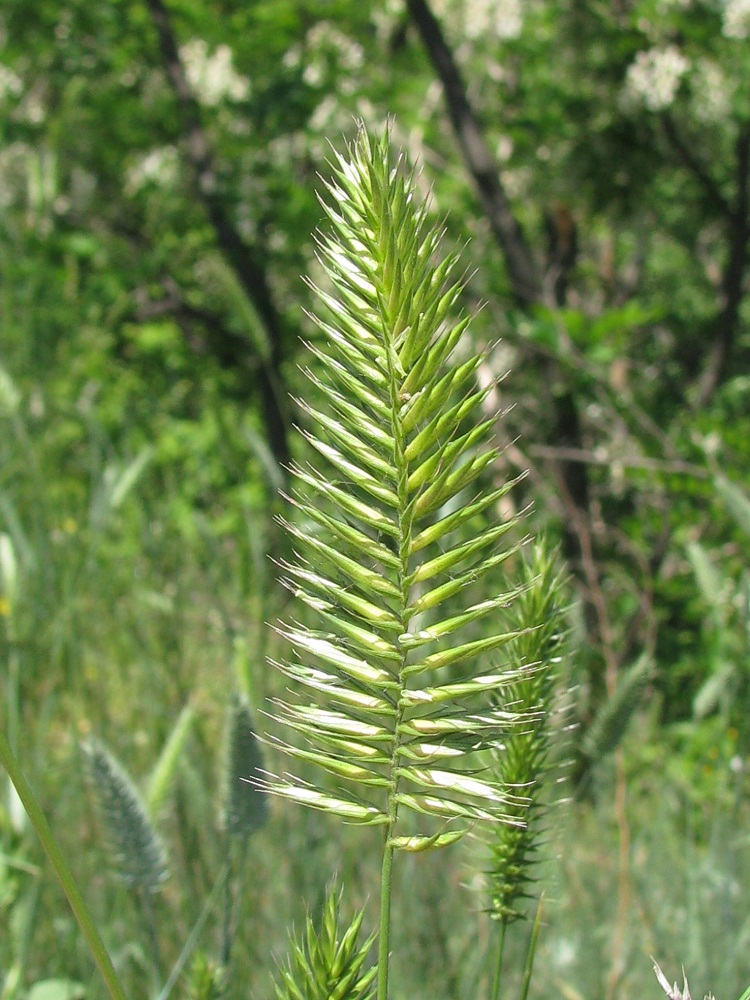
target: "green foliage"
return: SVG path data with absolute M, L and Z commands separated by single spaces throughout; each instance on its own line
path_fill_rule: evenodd
M 253 260 L 262 262 L 279 321 L 278 353 L 243 271 L 216 234 L 215 217 L 196 193 L 190 154 L 197 133 L 181 114 L 147 4 L 5 0 L 0 19 L 0 722 L 94 899 L 100 923 L 128 939 L 119 958 L 133 996 L 148 992 L 139 925 L 120 888 L 98 878 L 98 852 L 79 848 L 90 830 L 74 747 L 79 736 L 105 731 L 129 769 L 148 774 L 154 747 L 165 747 L 144 797 L 168 839 L 177 890 L 159 897 L 165 953 L 177 954 L 226 858 L 214 748 L 224 744 L 222 710 L 237 661 L 243 691 L 287 699 L 285 678 L 264 672 L 265 656 L 284 657 L 262 623 L 302 614 L 280 609 L 267 553 L 290 561 L 285 536 L 269 527 L 273 496 L 284 475 L 270 446 L 260 386 L 270 368 L 279 389 L 324 410 L 324 396 L 297 374 L 300 337 L 322 342 L 301 312 L 311 296 L 297 276 L 320 273 L 308 236 L 319 215 L 314 192 L 330 139 L 353 135 L 355 115 L 375 127 L 396 112 L 395 137 L 421 165 L 418 187 L 432 190 L 431 220 L 447 212 L 450 243 L 468 244 L 466 302 L 486 302 L 462 336 L 459 351 L 483 353 L 476 375 L 486 387 L 509 367 L 500 442 L 519 440 L 499 460 L 504 479 L 529 466 L 534 475 L 503 499 L 505 517 L 534 498 L 537 519 L 561 545 L 580 602 L 573 611 L 578 651 L 567 667 L 586 704 L 573 737 L 581 758 L 617 741 L 625 750 L 634 864 L 645 866 L 632 897 L 630 935 L 614 932 L 614 899 L 629 886 L 609 865 L 619 846 L 608 824 L 609 767 L 597 767 L 597 804 L 583 808 L 563 853 L 571 877 L 546 915 L 554 945 L 537 971 L 541 993 L 646 995 L 653 938 L 676 970 L 681 962 L 725 999 L 746 979 L 747 927 L 733 900 L 746 896 L 747 872 L 715 849 L 747 828 L 747 815 L 726 815 L 721 837 L 705 839 L 713 808 L 747 800 L 747 515 L 741 499 L 750 492 L 746 189 L 750 64 L 746 7 L 740 2 L 430 1 L 489 152 L 484 178 L 503 182 L 509 211 L 538 265 L 544 301 L 515 309 L 507 259 L 475 190 L 409 1 L 164 3 L 212 159 L 214 201 Z M 0 804 L 0 982 L 3 1000 L 46 982 L 80 983 L 97 996 L 69 918 L 55 906 L 26 816 L 12 792 Z M 352 883 L 372 882 L 368 848 L 334 845 L 324 816 L 290 820 L 278 809 L 269 844 L 258 838 L 242 932 L 250 944 L 233 952 L 237 982 L 264 997 L 265 934 L 278 941 L 304 895 L 317 898 L 336 854 Z M 438 862 L 405 858 L 403 892 L 429 902 L 430 932 L 403 904 L 394 918 L 414 931 L 399 960 L 410 998 L 477 994 L 476 924 L 463 908 L 451 855 L 445 855 L 437 900 L 408 866 Z M 608 691 L 624 692 L 644 649 L 653 667 L 627 714 L 612 712 Z M 703 848 L 689 892 L 671 906 L 671 892 L 693 839 Z M 666 808 L 662 854 L 647 834 Z M 419 836 L 454 833 L 420 816 Z M 701 381 L 716 359 L 716 384 L 705 394 Z M 690 954 L 669 951 L 666 941 L 688 942 Z M 492 506 L 465 532 L 483 531 Z M 608 716 L 617 738 L 599 741 Z M 719 959 L 733 941 L 741 958 Z M 623 979 L 608 975 L 624 954 Z M 305 866 L 289 857 L 304 844 Z
M 279 969 L 280 982 L 275 985 L 276 1000 L 370 1000 L 375 995 L 372 986 L 376 973 L 376 968 L 365 969 L 365 964 L 374 940 L 374 935 L 360 944 L 359 939 L 364 912 L 358 912 L 342 934 L 339 925 L 340 896 L 331 888 L 324 902 L 319 929 L 308 914 L 304 934 L 297 938 L 293 938 L 288 967 Z
M 700 631 L 704 649 L 706 677 L 695 693 L 693 704 L 694 717 L 700 720 L 717 712 L 728 731 L 740 735 L 740 750 L 746 752 L 750 745 L 750 736 L 745 727 L 744 708 L 750 688 L 750 572 L 746 559 L 727 561 L 698 541 L 690 540 L 686 543 L 686 553 L 700 593 L 701 603 L 707 610 Z M 739 535 L 745 546 L 750 536 L 750 501 L 743 491 L 721 474 L 715 477 L 716 490 L 737 526 Z
M 750 539 L 750 499 L 747 494 L 723 475 L 719 474 L 715 478 L 715 486 L 744 536 Z

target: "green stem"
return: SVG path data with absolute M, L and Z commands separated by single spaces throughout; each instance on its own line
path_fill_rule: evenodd
M 228 842 L 227 851 L 227 868 L 228 872 L 225 883 L 224 914 L 223 935 L 221 954 L 221 963 L 225 972 L 229 968 L 236 929 L 238 924 L 240 904 L 244 896 L 244 891 L 247 867 L 246 863 L 249 845 L 249 836 L 240 837 L 227 837 Z
M 197 921 L 189 935 L 163 989 L 155 1000 L 168 1000 L 170 995 L 186 964 L 197 944 L 205 924 L 223 890 L 226 881 L 229 877 L 230 871 L 229 863 L 225 863 L 215 883 L 210 895 L 204 904 Z
M 227 836 L 227 848 L 226 852 L 228 876 L 225 881 L 224 890 L 223 925 L 220 964 L 225 969 L 229 965 L 232 943 L 232 920 L 233 900 L 232 887 L 234 880 L 234 864 L 235 860 L 234 843 L 234 838 Z
M 383 855 L 381 873 L 380 916 L 378 956 L 377 1000 L 387 1000 L 388 990 L 391 901 L 392 871 L 394 848 L 390 846 L 389 842 L 392 831 L 390 823 L 387 828 L 387 832 Z
M 86 940 L 93 958 L 106 985 L 112 1000 L 127 1000 L 126 996 L 100 934 L 80 892 L 76 882 L 58 846 L 50 827 L 18 762 L 9 744 L 4 731 L 0 729 L 0 763 L 4 766 L 34 828 L 60 885 L 65 893 L 76 920 Z
M 406 515 L 409 508 L 408 466 L 405 456 L 404 434 L 400 418 L 400 380 L 393 366 L 395 351 L 395 323 L 400 311 L 397 307 L 392 317 L 384 313 L 382 318 L 386 339 L 389 389 L 394 447 L 393 464 L 398 473 L 399 527 L 398 550 L 400 565 L 399 572 L 401 632 L 406 632 L 409 627 L 405 612 L 409 605 L 409 555 L 411 548 L 411 515 Z M 388 811 L 389 819 L 385 834 L 381 873 L 380 920 L 379 938 L 377 1000 L 387 1000 L 388 991 L 392 874 L 394 851 L 391 840 L 395 832 L 398 815 L 398 801 L 399 733 L 404 706 L 398 704 L 394 724 L 394 741 L 391 758 L 391 775 L 388 799 Z M 405 687 L 403 672 L 406 663 L 406 654 L 402 651 L 399 672 L 400 687 Z M 385 288 L 384 302 L 390 301 L 392 289 Z
M 502 920 L 500 924 L 493 983 L 490 996 L 490 1000 L 499 1000 L 502 973 L 505 937 L 507 925 L 506 921 Z
M 523 976 L 519 1000 L 527 1000 L 528 992 L 532 975 L 534 959 L 541 922 L 544 896 L 544 891 L 540 896 L 536 915 L 531 933 L 529 947 L 525 966 Z
M 157 994 L 161 989 L 164 977 L 164 972 L 159 944 L 158 934 L 152 894 L 148 888 L 142 887 L 139 892 L 140 904 L 144 918 L 144 922 L 149 935 L 152 957 L 152 967 L 151 971 L 152 985 L 152 994 Z

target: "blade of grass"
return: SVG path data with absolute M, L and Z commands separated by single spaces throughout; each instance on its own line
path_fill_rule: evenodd
M 55 873 L 57 879 L 67 898 L 72 911 L 112 999 L 117 1000 L 128 1000 L 103 941 L 71 871 L 60 850 L 45 816 L 9 744 L 4 732 L 0 729 L 0 762 L 6 770 L 15 788 Z
M 538 907 L 531 934 L 519 997 L 519 1000 L 527 1000 L 528 993 L 531 979 L 536 948 L 541 921 L 544 897 L 544 891 L 540 895 Z

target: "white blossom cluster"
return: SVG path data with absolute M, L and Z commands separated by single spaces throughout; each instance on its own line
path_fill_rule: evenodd
M 743 40 L 750 37 L 750 0 L 726 0 L 723 12 L 722 34 L 727 38 Z
M 4 100 L 7 97 L 16 97 L 21 94 L 23 87 L 21 79 L 8 67 L 0 64 L 0 100 Z
M 730 112 L 733 89 L 721 67 L 714 60 L 702 59 L 697 63 L 695 73 L 691 79 L 693 94 L 693 109 L 697 119 L 706 124 L 713 124 L 726 118 Z
M 325 79 L 332 59 L 341 74 L 338 83 L 339 90 L 344 93 L 352 93 L 356 86 L 356 73 L 363 66 L 365 55 L 362 45 L 343 33 L 331 21 L 321 21 L 312 26 L 306 35 L 304 46 L 297 44 L 291 47 L 284 55 L 282 61 L 284 65 L 290 68 L 297 67 L 304 63 L 303 80 L 310 87 L 320 87 Z
M 500 40 L 511 40 L 520 36 L 523 26 L 524 5 L 528 6 L 530 0 L 438 0 L 434 5 L 434 11 L 439 18 L 472 42 L 485 38 Z
M 481 37 L 490 36 L 501 40 L 514 39 L 520 36 L 523 24 L 522 0 L 466 0 L 464 6 L 466 35 L 473 40 Z
M 125 190 L 129 194 L 135 194 L 147 185 L 152 184 L 156 186 L 168 187 L 176 182 L 179 170 L 179 159 L 177 149 L 173 146 L 164 146 L 152 150 L 138 158 L 136 162 L 132 164 L 126 172 Z
M 682 79 L 690 67 L 690 62 L 673 44 L 664 48 L 656 48 L 638 53 L 634 61 L 628 69 L 625 86 L 626 97 L 634 103 L 642 103 L 651 111 L 663 110 L 672 105 Z
M 240 101 L 248 97 L 250 86 L 248 79 L 238 74 L 233 67 L 232 51 L 229 46 L 224 44 L 218 46 L 213 53 L 209 53 L 208 43 L 203 39 L 194 39 L 180 47 L 180 55 L 190 87 L 200 103 L 207 106 L 216 106 L 226 99 Z

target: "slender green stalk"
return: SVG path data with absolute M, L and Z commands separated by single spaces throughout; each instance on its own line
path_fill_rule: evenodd
M 203 929 L 208 918 L 215 906 L 229 876 L 230 867 L 227 862 L 222 868 L 216 880 L 210 895 L 205 902 L 201 912 L 183 947 L 181 952 L 163 988 L 155 1000 L 167 1000 L 197 944 Z
M 378 959 L 377 1000 L 387 1000 L 388 990 L 391 908 L 392 869 L 394 849 L 385 843 L 383 854 L 381 874 L 380 917 L 378 945 Z
M 490 996 L 492 1000 L 499 1000 L 503 966 L 504 948 L 507 923 L 504 919 L 500 925 L 497 948 L 492 989 Z
M 235 873 L 235 860 L 234 839 L 228 837 L 227 854 L 227 864 L 228 876 L 225 881 L 224 888 L 222 943 L 220 952 L 221 958 L 221 964 L 225 969 L 228 965 L 231 957 L 232 937 L 232 922 L 233 900 L 232 885 Z
M 152 980 L 152 993 L 158 993 L 161 988 L 164 978 L 164 971 L 159 942 L 155 912 L 153 902 L 153 893 L 147 888 L 139 886 L 138 895 L 140 906 L 148 936 L 151 950 L 152 964 L 151 976 Z
M 319 238 L 319 258 L 328 277 L 318 292 L 324 316 L 312 315 L 318 331 L 311 342 L 310 399 L 301 401 L 311 458 L 293 469 L 295 521 L 281 520 L 295 544 L 295 561 L 282 563 L 283 582 L 300 602 L 302 613 L 277 631 L 290 643 L 290 654 L 277 665 L 289 681 L 283 697 L 273 700 L 273 716 L 282 733 L 266 739 L 305 770 L 256 779 L 256 787 L 362 825 L 383 827 L 377 999 L 387 1000 L 394 852 L 434 850 L 453 844 L 479 824 L 521 826 L 519 787 L 487 772 L 487 753 L 501 752 L 510 731 L 531 723 L 505 695 L 535 661 L 509 662 L 504 653 L 536 620 L 500 632 L 501 613 L 524 589 L 499 590 L 500 568 L 520 547 L 512 539 L 517 519 L 499 520 L 496 505 L 515 483 L 498 483 L 491 474 L 498 454 L 491 442 L 494 422 L 482 409 L 488 393 L 475 379 L 482 358 L 466 354 L 468 317 L 461 314 L 457 254 L 441 255 L 441 229 L 417 198 L 415 177 L 389 149 L 390 131 L 374 141 L 362 127 L 354 144 L 333 159 L 324 207 L 330 226 Z M 310 763 L 319 769 L 316 780 L 307 775 Z
M 404 431 L 399 415 L 398 381 L 391 354 L 386 356 L 386 369 L 389 383 L 390 413 L 394 467 L 399 472 L 397 495 L 399 504 L 398 533 L 399 566 L 397 586 L 400 592 L 401 622 L 401 633 L 408 632 L 408 618 L 403 612 L 409 605 L 409 561 L 408 556 L 411 546 L 411 520 L 407 513 L 409 501 L 407 467 L 404 455 Z M 390 840 L 395 834 L 398 817 L 398 799 L 399 777 L 398 772 L 400 740 L 397 732 L 403 712 L 397 706 L 394 744 L 391 756 L 391 776 L 388 788 L 388 820 L 382 857 L 377 990 L 377 1000 L 387 1000 L 389 975 L 392 877 L 394 849 Z M 399 651 L 400 659 L 399 682 L 403 684 L 406 653 Z
M 244 896 L 246 878 L 249 838 L 228 837 L 226 866 L 228 874 L 225 881 L 224 904 L 221 954 L 221 965 L 225 970 L 229 967 L 232 955 L 232 949 L 238 921 L 240 903 Z
M 72 873 L 60 850 L 49 825 L 24 774 L 9 744 L 4 732 L 0 729 L 0 763 L 5 767 L 47 855 L 60 885 L 65 893 L 76 920 L 86 940 L 93 958 L 106 985 L 112 1000 L 128 1000 L 100 934 L 82 896 Z
M 539 931 L 541 924 L 544 896 L 543 891 L 540 896 L 535 919 L 531 934 L 523 976 L 521 990 L 519 996 L 519 1000 L 527 1000 L 530 983 L 533 970 L 533 966 Z

